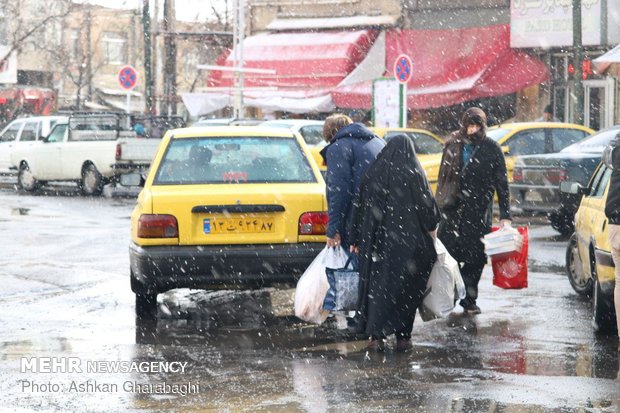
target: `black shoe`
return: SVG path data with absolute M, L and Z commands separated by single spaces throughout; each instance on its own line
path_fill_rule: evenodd
M 397 338 L 396 345 L 396 351 L 405 351 L 410 350 L 413 346 L 410 338 Z
M 366 350 L 370 351 L 383 352 L 385 349 L 385 340 L 383 339 L 372 339 L 369 343 L 366 348 Z
M 464 313 L 472 315 L 481 314 L 481 309 L 475 304 L 469 304 L 465 305 L 462 305 L 464 309 Z

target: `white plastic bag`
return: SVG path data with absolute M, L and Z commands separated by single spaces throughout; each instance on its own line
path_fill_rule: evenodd
M 466 294 L 465 286 L 460 272 L 460 268 L 458 263 L 447 251 L 444 246 L 438 238 L 435 242 L 437 258 L 430 275 L 422 304 L 419 309 L 423 321 L 429 321 L 433 319 L 447 317 L 453 310 L 457 301 L 464 298 Z
M 323 303 L 328 290 L 330 286 L 327 278 L 326 271 L 327 265 L 334 266 L 339 269 L 345 265 L 347 257 L 344 251 L 341 247 L 335 248 L 326 247 L 317 256 L 306 270 L 298 282 L 296 287 L 294 303 L 295 315 L 302 320 L 318 324 L 323 323 L 330 312 L 323 309 Z
M 346 251 L 342 247 L 338 246 L 339 247 L 327 247 L 323 250 L 326 252 L 324 258 L 324 264 L 326 268 L 333 269 L 339 269 L 344 268 L 346 264 L 348 259 L 348 255 Z

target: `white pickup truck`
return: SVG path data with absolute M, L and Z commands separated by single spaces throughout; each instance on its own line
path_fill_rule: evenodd
M 110 182 L 118 182 L 122 174 L 133 172 L 143 172 L 148 169 L 161 140 L 140 138 L 131 130 L 123 130 L 121 126 L 123 119 L 117 114 L 82 114 L 68 117 L 68 121 L 59 121 L 53 128 L 47 137 L 31 146 L 14 148 L 11 154 L 11 166 L 18 171 L 18 186 L 25 191 L 33 191 L 50 181 L 76 181 L 84 195 L 100 195 L 104 185 Z

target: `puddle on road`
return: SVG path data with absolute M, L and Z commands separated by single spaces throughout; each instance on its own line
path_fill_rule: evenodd
M 292 313 L 293 290 L 279 290 L 268 289 L 255 291 L 225 291 L 213 292 L 180 290 L 164 295 L 157 325 L 141 325 L 136 330 L 137 343 L 183 346 L 205 345 L 223 353 L 273 351 L 290 355 L 328 359 L 346 359 L 361 361 L 368 357 L 365 337 L 343 330 L 336 329 L 336 319 L 330 319 L 320 327 L 299 321 Z M 596 338 L 592 345 L 573 345 L 526 338 L 528 325 L 521 325 L 503 320 L 480 325 L 475 318 L 454 312 L 447 320 L 422 324 L 418 318 L 414 327 L 413 349 L 400 355 L 394 351 L 394 339 L 388 340 L 388 350 L 378 357 L 403 356 L 416 362 L 420 371 L 440 367 L 454 372 L 463 369 L 505 374 L 562 377 L 584 377 L 614 379 L 618 376 L 619 365 L 616 338 Z M 468 380 L 466 376 L 450 373 L 453 381 Z
M 12 208 L 11 211 L 11 215 L 17 215 L 24 216 L 29 214 L 30 210 L 30 208 Z
M 614 380 L 618 373 L 618 355 L 610 340 L 598 339 L 590 344 L 575 345 L 527 337 L 527 325 L 501 320 L 482 321 L 478 318 L 455 313 L 446 320 L 423 324 L 415 322 L 412 350 L 396 353 L 392 338 L 385 353 L 373 353 L 365 351 L 366 341 L 343 330 L 336 330 L 333 322 L 318 327 L 301 322 L 292 315 L 292 291 L 263 290 L 255 291 L 199 291 L 177 290 L 160 296 L 160 303 L 166 307 L 155 324 L 140 324 L 136 330 L 136 346 L 126 351 L 131 360 L 188 361 L 191 368 L 186 376 L 146 375 L 137 378 L 141 383 L 178 382 L 201 382 L 200 394 L 164 399 L 146 395 L 117 394 L 97 395 L 98 405 L 123 403 L 124 410 L 139 409 L 186 411 L 293 411 L 434 412 L 553 413 L 579 411 L 613 412 L 620 407 L 620 387 Z M 88 359 L 117 360 L 119 348 L 113 346 L 105 350 L 83 343 L 64 342 L 50 338 L 35 342 L 0 343 L 0 348 L 14 360 L 21 354 L 47 351 L 52 355 L 70 354 L 80 348 Z M 59 406 L 75 406 L 91 395 L 64 395 L 56 401 Z M 105 376 L 101 380 L 120 382 L 128 378 L 122 376 Z

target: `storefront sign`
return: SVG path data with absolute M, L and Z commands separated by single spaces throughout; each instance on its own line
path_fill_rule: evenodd
M 572 0 L 511 0 L 511 47 L 518 48 L 540 47 L 545 48 L 567 46 L 573 45 L 572 24 Z M 620 0 L 582 0 L 582 33 L 583 45 L 588 46 L 606 44 L 607 42 L 601 42 L 601 1 L 607 1 L 608 10 L 617 10 L 620 5 Z M 613 43 L 618 41 L 616 30 L 609 30 L 609 41 Z M 609 25 L 617 25 L 618 16 L 613 13 L 609 13 Z
M 10 49 L 8 46 L 0 46 L 0 84 L 17 84 L 17 65 L 16 52 L 12 53 L 9 57 L 6 56 Z

